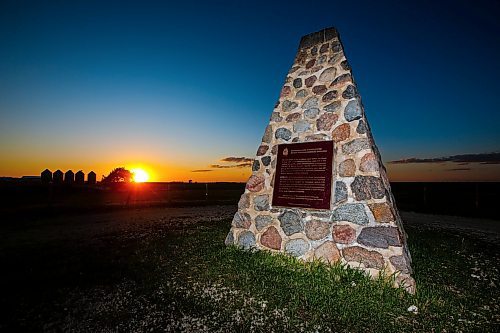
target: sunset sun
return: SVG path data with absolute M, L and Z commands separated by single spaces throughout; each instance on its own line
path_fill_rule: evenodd
M 144 170 L 139 168 L 134 168 L 136 169 L 132 169 L 131 171 L 133 175 L 133 181 L 139 183 L 148 181 L 149 177 L 148 173 Z

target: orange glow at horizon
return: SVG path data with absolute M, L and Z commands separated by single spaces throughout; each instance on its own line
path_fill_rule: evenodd
M 187 156 L 162 158 L 146 155 L 142 155 L 131 152 L 132 158 L 123 156 L 100 156 L 94 159 L 81 156 L 66 158 L 50 158 L 51 162 L 46 162 L 47 158 L 36 156 L 24 156 L 17 158 L 5 158 L 0 165 L 0 177 L 8 177 L 35 176 L 47 168 L 53 172 L 59 169 L 64 172 L 68 170 L 76 171 L 81 170 L 87 175 L 90 171 L 96 172 L 98 181 L 116 167 L 124 167 L 132 172 L 138 169 L 143 170 L 148 176 L 147 180 L 139 179 L 137 181 L 158 182 L 187 182 L 191 180 L 195 182 L 246 182 L 252 173 L 250 167 L 231 167 L 217 168 L 212 166 L 213 163 L 219 163 L 220 158 L 192 157 Z M 459 165 L 449 162 L 441 163 L 393 164 L 385 162 L 390 181 L 401 182 L 438 181 L 500 181 L 500 164 L 490 164 L 470 163 L 466 165 Z

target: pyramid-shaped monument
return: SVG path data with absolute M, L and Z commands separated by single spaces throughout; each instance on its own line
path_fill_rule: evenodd
M 235 244 L 245 248 L 253 248 L 284 252 L 304 260 L 320 259 L 331 263 L 339 261 L 363 270 L 375 278 L 382 272 L 387 276 L 395 276 L 395 284 L 414 293 L 415 283 L 411 276 L 411 261 L 406 242 L 406 237 L 383 164 L 369 127 L 361 100 L 336 29 L 328 28 L 302 37 L 294 63 L 289 71 L 252 166 L 252 174 L 246 185 L 245 193 L 241 196 L 231 229 L 226 239 L 226 244 Z

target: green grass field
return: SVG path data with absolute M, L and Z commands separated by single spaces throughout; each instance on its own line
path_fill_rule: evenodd
M 27 226 L 24 231 L 10 230 L 3 239 L 0 258 L 7 269 L 0 280 L 4 289 L 1 300 L 6 309 L 0 328 L 6 331 L 126 331 L 143 332 L 150 331 L 279 332 L 286 331 L 335 332 L 494 332 L 500 331 L 499 250 L 497 245 L 448 232 L 406 226 L 418 290 L 415 296 L 391 287 L 383 280 L 373 281 L 358 271 L 339 266 L 329 266 L 315 262 L 305 264 L 284 255 L 274 255 L 264 252 L 248 252 L 222 245 L 230 223 L 227 213 L 215 217 L 202 212 L 194 217 L 183 213 L 174 217 L 162 218 L 161 211 L 151 218 L 156 223 L 140 224 L 147 211 L 106 214 L 108 220 L 123 220 L 121 224 L 92 223 L 95 233 L 82 232 L 93 216 L 83 217 L 64 236 L 57 231 L 65 228 L 63 219 L 46 226 L 43 221 Z M 413 305 L 417 311 L 407 311 Z

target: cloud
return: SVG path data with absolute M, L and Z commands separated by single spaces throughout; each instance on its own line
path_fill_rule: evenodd
M 426 158 L 412 158 L 390 161 L 387 163 L 392 164 L 404 164 L 427 163 L 441 163 L 448 162 L 457 163 L 460 165 L 465 165 L 469 163 L 492 164 L 500 164 L 500 153 L 496 152 L 491 153 L 470 154 L 447 156 L 448 157 Z
M 470 168 L 453 168 L 449 169 L 446 169 L 446 171 L 469 171 L 472 169 Z
M 252 158 L 242 157 L 227 157 L 220 160 L 222 161 L 220 162 L 242 163 L 240 162 L 250 162 L 250 164 L 253 160 Z
M 245 163 L 241 163 L 230 165 L 220 165 L 218 164 L 210 165 L 210 168 L 220 169 L 235 168 L 243 168 L 251 166 L 252 162 L 243 162 Z
M 253 162 L 253 158 L 241 157 L 237 157 L 229 156 L 231 157 L 226 157 L 221 159 L 220 161 L 222 162 L 226 162 L 228 164 L 212 164 L 207 167 L 211 169 L 204 169 L 192 170 L 191 172 L 201 173 L 215 171 L 215 169 L 221 169 L 242 168 L 246 168 L 251 166 Z

